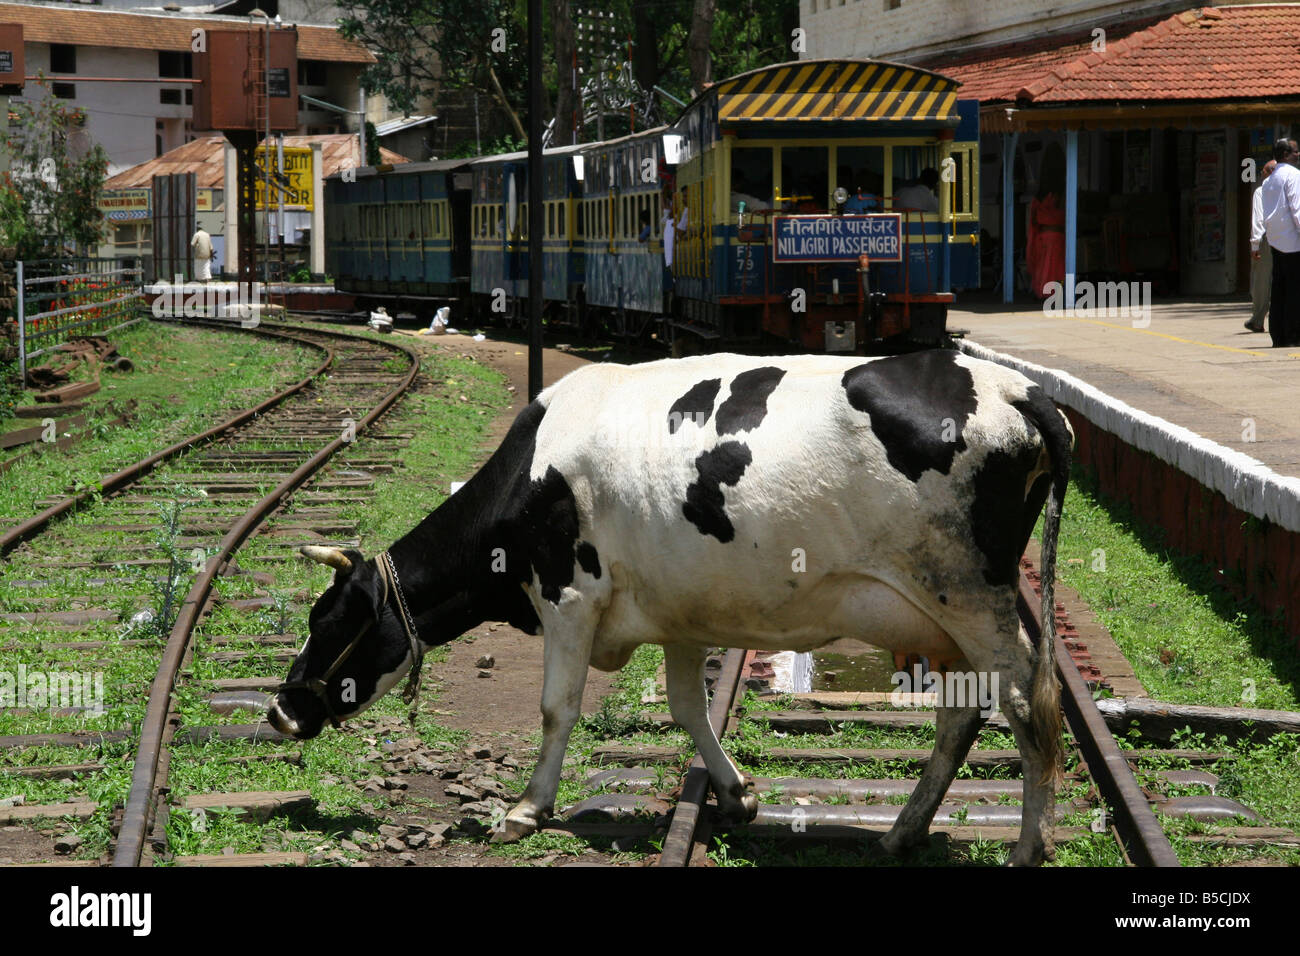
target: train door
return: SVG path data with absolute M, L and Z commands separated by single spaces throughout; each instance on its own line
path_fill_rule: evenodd
M 521 202 L 527 191 L 526 178 L 526 166 L 521 163 L 507 163 L 503 165 L 502 186 L 502 210 L 499 230 L 504 272 L 512 299 L 525 295 L 528 272 L 525 243 L 521 242 Z
M 940 185 L 948 191 L 948 203 L 951 215 L 947 230 L 950 249 L 951 291 L 979 288 L 981 279 L 979 235 L 980 231 L 979 176 L 980 161 L 979 146 L 979 102 L 975 100 L 958 100 L 958 109 L 961 121 L 950 149 L 946 173 Z

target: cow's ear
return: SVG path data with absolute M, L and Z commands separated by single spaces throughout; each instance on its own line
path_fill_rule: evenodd
M 372 567 L 363 567 L 363 573 L 354 575 L 350 580 L 354 587 L 362 595 L 367 607 L 367 615 L 370 620 L 377 622 L 382 614 L 382 607 L 384 599 L 384 584 L 377 569 Z M 358 552 L 349 552 L 357 558 L 362 558 Z

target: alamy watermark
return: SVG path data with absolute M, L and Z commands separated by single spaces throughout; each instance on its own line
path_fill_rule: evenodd
M 997 710 L 999 680 L 997 672 L 970 671 L 966 672 L 952 671 L 943 672 L 923 671 L 921 664 L 915 664 L 910 671 L 897 671 L 889 678 L 894 688 L 890 694 L 890 705 L 898 707 L 919 706 L 964 707 L 978 706 L 982 717 L 988 717 Z
M 238 322 L 242 328 L 254 328 L 259 325 L 264 295 L 264 284 L 260 282 L 211 282 L 185 281 L 183 275 L 177 274 L 172 282 L 157 281 L 146 290 L 155 297 L 151 310 L 156 318 L 202 318 Z
M 1150 281 L 1136 282 L 1106 282 L 1076 281 L 1072 274 L 1066 274 L 1065 283 L 1054 281 L 1045 284 L 1044 289 L 1048 294 L 1043 303 L 1043 313 L 1062 315 L 1068 317 L 1095 318 L 1101 317 L 1130 319 L 1133 328 L 1147 328 L 1151 320 L 1152 285 Z
M 87 716 L 101 717 L 104 713 L 104 672 L 75 672 L 28 670 L 26 664 L 19 664 L 16 671 L 0 670 L 0 710 L 12 708 L 52 709 L 70 709 L 82 711 Z

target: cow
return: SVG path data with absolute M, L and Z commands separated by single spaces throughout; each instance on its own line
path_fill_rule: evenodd
M 1017 372 L 944 349 L 887 357 L 711 355 L 634 365 L 592 364 L 567 375 L 521 411 L 497 451 L 464 486 L 374 560 L 352 549 L 303 548 L 305 555 L 335 567 L 334 580 L 309 612 L 309 637 L 269 708 L 269 722 L 286 735 L 305 740 L 362 712 L 418 668 L 424 649 L 448 642 L 486 620 L 503 620 L 544 640 L 543 736 L 538 763 L 523 795 L 492 837 L 509 841 L 536 831 L 552 811 L 567 740 L 578 718 L 588 666 L 615 671 L 645 642 L 663 646 L 670 714 L 691 736 L 706 764 L 721 813 L 753 820 L 758 804 L 709 726 L 703 669 L 712 647 L 807 651 L 843 637 L 997 678 L 998 700 L 1023 757 L 1023 825 L 1011 863 L 1033 866 L 1053 854 L 1054 798 L 1061 756 L 1060 690 L 1054 673 L 1053 588 L 1055 552 L 1074 436 L 1066 419 L 1041 389 Z M 935 750 L 915 790 L 880 846 L 895 854 L 927 839 L 930 821 L 985 719 L 972 700 L 937 707 Z M 1037 648 L 1019 627 L 1016 607 L 1019 561 L 1045 503 L 1042 561 L 1043 636 Z

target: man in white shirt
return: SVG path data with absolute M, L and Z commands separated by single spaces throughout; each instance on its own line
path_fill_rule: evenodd
M 1274 157 L 1279 165 L 1260 188 L 1265 235 L 1273 256 L 1273 273 L 1269 330 L 1274 347 L 1300 346 L 1300 170 L 1294 165 L 1300 155 L 1289 140 L 1279 140 L 1274 146 Z
M 1261 180 L 1252 197 L 1252 218 L 1250 240 L 1252 259 L 1251 275 L 1252 315 L 1245 324 L 1246 329 L 1255 332 L 1264 332 L 1264 321 L 1269 309 L 1272 278 L 1272 259 L 1270 246 L 1262 240 L 1264 236 L 1264 222 L 1262 202 L 1262 185 L 1278 165 L 1276 160 L 1269 160 L 1263 167 Z
M 215 253 L 210 235 L 200 227 L 192 237 L 191 244 L 195 261 L 195 276 L 197 280 L 206 282 L 211 279 L 211 266 Z

